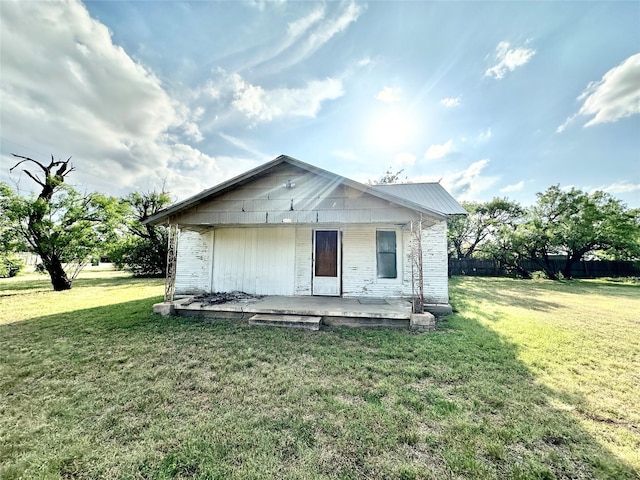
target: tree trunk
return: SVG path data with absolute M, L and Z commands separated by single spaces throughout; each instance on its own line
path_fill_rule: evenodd
M 567 260 L 564 267 L 562 271 L 563 277 L 568 280 L 572 279 L 572 275 L 571 272 L 574 261 L 572 260 L 567 259 Z
M 559 280 L 558 275 L 549 259 L 548 253 L 544 252 L 539 253 L 535 251 L 530 251 L 529 254 L 530 259 L 540 267 L 544 272 L 547 276 L 548 279 L 555 280 Z
M 521 275 L 523 279 L 531 279 L 531 274 L 522 266 L 517 263 L 515 265 L 516 272 Z
M 61 263 L 57 256 L 55 256 L 48 260 L 42 260 L 45 268 L 49 274 L 54 291 L 62 291 L 72 289 L 72 284 L 63 268 Z
M 566 260 L 565 265 L 562 271 L 563 276 L 567 279 L 572 279 L 572 275 L 571 273 L 573 265 L 578 262 L 582 258 L 586 251 L 578 250 L 580 251 L 573 252 L 567 255 L 567 259 Z

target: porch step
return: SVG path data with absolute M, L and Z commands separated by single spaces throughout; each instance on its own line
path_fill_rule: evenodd
M 315 316 L 289 315 L 265 314 L 256 314 L 249 318 L 249 325 L 256 325 L 273 326 L 295 328 L 299 328 L 311 330 L 319 330 L 320 328 L 321 316 Z

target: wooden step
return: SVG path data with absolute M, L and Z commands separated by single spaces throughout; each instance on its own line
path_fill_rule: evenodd
M 249 325 L 258 325 L 284 327 L 295 328 L 299 328 L 311 330 L 319 330 L 320 328 L 321 316 L 286 315 L 266 314 L 257 314 L 249 318 Z

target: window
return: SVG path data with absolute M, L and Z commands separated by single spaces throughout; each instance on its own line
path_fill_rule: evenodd
M 396 245 L 396 231 L 377 231 L 376 234 L 377 256 L 377 274 L 378 278 L 397 278 Z

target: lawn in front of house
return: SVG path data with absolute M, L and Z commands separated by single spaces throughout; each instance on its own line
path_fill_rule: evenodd
M 339 329 L 317 332 L 251 327 L 247 323 L 155 317 L 150 306 L 162 298 L 161 280 L 135 280 L 118 272 L 85 273 L 69 292 L 51 292 L 44 277 L 0 280 L 0 478 L 638 478 L 640 445 L 638 393 L 640 288 L 636 285 L 592 281 L 558 282 L 458 277 L 451 282 L 452 301 L 457 312 L 440 323 L 438 333 L 418 335 L 394 330 Z

